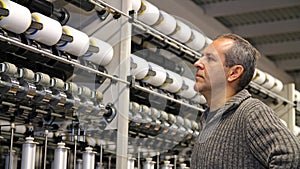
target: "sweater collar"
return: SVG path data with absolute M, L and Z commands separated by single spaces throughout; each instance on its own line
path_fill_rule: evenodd
M 223 105 L 220 109 L 216 110 L 217 111 L 213 118 L 211 120 L 215 119 L 220 117 L 228 112 L 232 112 L 229 110 L 233 110 L 235 109 L 245 100 L 251 97 L 251 94 L 245 89 L 244 89 L 239 92 Z M 206 118 L 210 110 L 209 109 L 209 108 L 205 110 L 204 114 L 204 118 Z
M 242 102 L 252 96 L 251 95 L 246 89 L 244 89 L 239 92 L 233 97 L 222 106 L 221 108 L 223 112 L 223 113 L 227 111 L 228 109 L 232 109 L 232 107 L 238 107 Z

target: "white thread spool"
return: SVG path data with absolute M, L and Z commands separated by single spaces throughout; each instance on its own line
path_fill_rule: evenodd
M 82 169 L 82 159 L 78 159 L 75 161 L 77 161 L 76 165 L 76 169 Z
M 213 41 L 213 40 L 207 37 L 206 38 L 206 44 L 208 45 L 212 43 Z
M 128 167 L 126 168 L 130 169 L 134 169 L 134 166 L 135 158 L 131 157 L 128 157 Z
M 192 123 L 189 119 L 185 118 L 184 120 L 184 124 L 185 128 L 190 129 L 192 128 Z
M 192 80 L 183 76 L 182 76 L 184 83 L 183 83 L 186 88 L 187 86 L 187 89 L 180 90 L 182 91 L 179 94 L 183 97 L 189 99 L 193 98 L 197 93 L 194 89 L 194 84 L 196 83 Z
M 204 96 L 198 93 L 197 95 L 196 93 L 196 95 L 192 100 L 197 103 L 204 104 L 206 104 L 206 100 Z
M 22 156 L 21 169 L 34 169 L 35 167 L 35 161 L 34 161 L 36 154 L 36 144 L 33 140 L 35 139 L 31 137 L 26 137 L 26 140 L 22 147 Z
M 254 75 L 252 81 L 253 81 L 258 84 L 263 84 L 266 80 L 266 74 L 262 71 L 258 69 L 255 69 Z
M 168 120 L 168 114 L 164 111 L 160 111 L 160 115 L 159 119 L 163 121 Z
M 138 111 L 142 114 L 140 115 L 147 116 L 149 114 L 150 108 L 148 106 L 144 105 L 140 105 L 140 111 Z
M 181 163 L 180 166 L 180 168 L 178 169 L 186 169 L 186 164 L 185 163 Z
M 252 81 L 254 81 L 254 80 L 257 76 L 258 69 L 255 69 L 253 74 Z
M 200 95 L 200 99 L 199 103 L 202 104 L 206 104 L 207 103 L 206 98 L 202 95 Z
M 53 78 L 50 79 L 50 83 L 51 87 L 61 90 L 64 90 L 65 88 L 65 82 L 61 79 L 53 77 Z
M 66 90 L 69 94 L 70 93 L 74 95 L 78 95 L 78 91 L 79 89 L 77 84 L 73 82 L 66 82 L 65 85 L 65 92 Z
M 19 34 L 24 32 L 30 27 L 31 23 L 31 14 L 29 10 L 25 7 L 18 4 L 12 1 L 5 0 L 1 0 L 1 4 L 3 8 L 5 8 L 9 10 L 9 15 L 0 19 L 0 27 L 1 27 L 12 32 Z
M 20 76 L 28 81 L 30 81 L 30 82 L 34 81 L 35 77 L 35 73 L 31 70 L 26 68 L 20 68 L 19 70 Z
M 141 6 L 141 0 L 132 0 L 132 10 L 133 10 L 137 13 L 139 10 Z
M 61 24 L 57 21 L 42 14 L 35 12 L 31 14 L 33 22 L 34 21 L 40 23 L 44 26 L 43 27 L 41 30 L 29 29 L 27 36 L 28 38 L 33 39 L 37 41 L 50 46 L 54 45 L 59 42 L 60 39 L 62 34 L 62 28 Z
M 167 160 L 163 162 L 165 163 L 162 165 L 162 169 L 172 169 L 172 164 L 171 166 L 170 161 Z
M 53 168 L 56 169 L 66 169 L 67 167 L 67 148 L 65 147 L 65 143 L 61 143 L 63 142 L 56 144 L 58 145 L 56 149 L 55 148 L 54 157 L 54 161 Z
M 144 78 L 143 81 L 150 84 L 154 86 L 159 86 L 163 85 L 165 81 L 167 76 L 166 72 L 164 68 L 158 65 L 151 62 L 148 62 L 149 65 L 149 69 L 155 72 L 155 75 L 153 76 L 149 76 Z
M 200 51 L 205 45 L 206 41 L 206 37 L 204 35 L 193 29 L 192 30 L 192 37 L 193 37 L 192 41 L 191 41 L 185 44 L 189 47 L 197 51 Z
M 18 73 L 18 66 L 17 68 L 14 64 L 7 62 L 2 62 L 4 63 L 0 63 L 0 73 L 5 73 L 7 75 L 14 75 Z
M 48 138 L 53 138 L 54 137 L 54 133 L 53 132 L 49 132 L 48 134 Z
M 176 23 L 177 21 L 176 30 L 173 35 L 172 33 L 170 36 L 175 39 L 182 43 L 186 43 L 190 38 L 192 34 L 191 28 L 187 25 L 181 21 L 180 22 L 177 18 Z
M 63 26 L 62 28 L 64 33 L 68 35 L 73 37 L 73 41 L 71 42 L 67 42 L 59 43 L 58 45 L 58 49 L 66 52 L 76 56 L 80 56 L 84 55 L 87 51 L 89 47 L 89 38 L 85 33 L 78 30 L 69 26 Z
M 134 102 L 130 102 L 130 110 L 135 113 L 139 112 L 140 108 L 140 105 L 138 103 Z
M 283 89 L 283 84 L 279 79 L 275 79 L 275 85 L 274 85 L 272 89 L 271 87 L 271 91 L 273 91 L 277 93 L 281 92 Z
M 152 162 L 152 158 L 146 158 L 146 160 L 143 165 L 143 169 L 152 169 L 151 166 Z
M 269 74 L 268 73 L 264 73 L 266 74 L 266 79 L 264 83 L 263 82 L 262 86 L 268 89 L 271 89 L 275 84 L 275 78 Z
M 35 81 L 36 83 L 45 87 L 46 87 L 50 86 L 51 83 L 51 79 L 49 75 L 48 74 L 40 73 L 42 72 L 37 72 L 35 75 Z
M 175 122 L 176 118 L 173 114 L 168 114 L 168 119 L 169 123 L 173 124 Z
M 9 153 L 5 155 L 5 165 L 4 169 L 17 169 L 18 163 L 18 155 L 17 155 L 15 150 L 12 150 L 8 152 Z
M 168 83 L 160 87 L 163 89 L 168 91 L 172 93 L 175 93 L 179 91 L 182 87 L 183 81 L 182 77 L 178 74 L 169 70 L 166 70 L 166 71 L 168 74 L 170 79 L 174 80 L 173 81 L 172 83 Z
M 83 152 L 83 156 L 82 154 L 83 158 L 82 160 L 83 162 L 83 169 L 94 169 L 95 167 L 95 152 L 91 151 L 94 150 L 90 147 L 86 147 L 85 150 L 87 151 Z
M 85 57 L 82 57 L 86 60 L 88 60 L 98 65 L 100 65 L 105 66 L 109 64 L 113 57 L 114 52 L 112 47 L 110 44 L 103 41 L 99 39 L 92 37 L 90 37 L 90 44 L 94 46 L 99 48 L 99 51 L 96 53 L 89 53 L 83 56 Z
M 160 16 L 162 20 L 158 24 L 154 25 L 154 28 L 159 31 L 163 33 L 164 34 L 168 35 L 174 32 L 176 28 L 176 19 L 171 15 L 161 10 L 160 11 Z
M 139 10 L 138 17 L 137 15 L 138 20 L 139 20 L 151 26 L 152 25 L 153 25 L 159 20 L 160 12 L 159 14 L 159 9 L 157 7 L 150 3 L 144 0 L 141 1 L 141 6 L 142 10 Z
M 4 131 L 10 131 L 11 127 L 10 122 L 5 120 L 0 120 L 1 130 Z
M 175 116 L 175 123 L 179 126 L 183 126 L 184 124 L 184 119 L 180 116 Z
M 15 132 L 18 133 L 22 133 L 22 134 L 26 132 L 26 126 L 24 125 L 16 125 Z
M 205 38 L 205 42 L 204 47 L 199 51 L 201 52 L 202 51 L 213 42 L 213 40 L 207 37 Z
M 135 67 L 130 69 L 130 74 L 134 76 L 135 76 L 136 79 L 142 79 L 146 77 L 148 73 L 149 68 L 148 63 L 147 61 L 133 54 L 132 53 L 130 58 L 131 60 L 131 64 L 134 64 Z
M 192 125 L 191 129 L 195 131 L 198 131 L 199 130 L 199 126 L 197 122 L 195 121 L 191 121 Z
M 156 120 L 160 115 L 160 113 L 156 108 L 150 107 L 150 109 L 149 116 Z

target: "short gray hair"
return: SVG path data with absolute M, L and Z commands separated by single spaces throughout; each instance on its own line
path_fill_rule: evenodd
M 243 38 L 235 34 L 229 33 L 228 34 L 224 34 L 217 37 L 214 39 L 223 39 L 223 38 L 227 39 L 231 39 L 235 42 L 228 50 L 224 52 L 225 60 L 225 66 L 227 67 L 231 67 L 235 65 L 239 65 L 243 66 L 244 70 L 244 71 L 239 80 L 238 87 L 235 92 L 238 92 L 245 88 L 250 82 L 252 79 L 255 69 L 256 64 L 256 60 L 260 57 L 260 54 L 258 50 L 246 40 Z

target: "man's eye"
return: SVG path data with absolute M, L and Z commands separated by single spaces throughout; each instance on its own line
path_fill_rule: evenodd
M 210 61 L 215 61 L 215 59 L 213 57 L 209 56 L 207 56 L 207 60 Z

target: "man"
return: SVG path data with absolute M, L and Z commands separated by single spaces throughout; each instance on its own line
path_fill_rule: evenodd
M 267 168 L 294 168 L 300 169 L 300 144 L 296 137 L 285 127 L 272 109 L 257 99 L 252 98 L 245 88 L 252 79 L 255 67 L 256 61 L 260 54 L 250 43 L 237 35 L 233 34 L 225 34 L 216 38 L 204 51 L 203 56 L 193 65 L 197 68 L 195 89 L 205 96 L 209 108 L 204 112 L 200 118 L 200 124 L 202 128 L 199 138 L 195 144 L 192 155 L 191 168 L 196 169 L 208 168 L 215 169 L 222 168 L 237 169 L 250 168 L 254 169 Z

